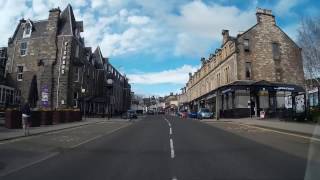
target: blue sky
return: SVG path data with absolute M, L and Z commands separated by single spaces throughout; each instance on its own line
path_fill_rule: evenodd
M 255 13 L 256 7 L 271 9 L 276 17 L 277 24 L 291 37 L 296 40 L 300 19 L 306 16 L 319 16 L 320 1 L 314 0 L 220 0 L 215 1 L 203 0 L 75 0 L 71 1 L 63 0 L 1 0 L 0 7 L 0 16 L 4 18 L 0 22 L 0 46 L 6 46 L 8 37 L 12 36 L 18 21 L 21 17 L 37 20 L 46 19 L 50 8 L 57 7 L 64 9 L 69 2 L 75 11 L 76 20 L 84 20 L 84 31 L 82 35 L 85 39 L 87 46 L 95 47 L 99 45 L 103 52 L 104 56 L 109 57 L 113 65 L 128 76 L 135 92 L 139 94 L 152 95 L 163 95 L 173 92 L 178 92 L 186 83 L 188 76 L 188 72 L 195 72 L 199 66 L 201 57 L 206 57 L 221 45 L 221 29 L 229 29 L 232 36 L 236 36 L 239 31 L 244 31 L 256 23 Z

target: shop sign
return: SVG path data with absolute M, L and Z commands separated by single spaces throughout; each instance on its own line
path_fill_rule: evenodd
M 308 91 L 309 94 L 318 92 L 318 88 L 314 88 Z
M 294 88 L 292 87 L 274 87 L 274 90 L 281 90 L 294 91 Z
M 230 88 L 228 89 L 227 89 L 221 92 L 224 94 L 233 90 Z

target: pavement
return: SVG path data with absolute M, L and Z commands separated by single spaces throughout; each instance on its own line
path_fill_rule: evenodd
M 201 120 L 204 122 L 228 122 L 239 123 L 247 125 L 265 128 L 291 133 L 299 134 L 302 135 L 315 137 L 320 138 L 320 129 L 319 124 L 312 123 L 300 122 L 285 121 L 278 119 L 269 119 L 249 118 L 240 118 L 238 119 L 226 119 L 214 120 L 216 119 Z
M 74 128 L 87 125 L 98 123 L 102 123 L 106 121 L 113 122 L 125 122 L 129 120 L 118 118 L 112 118 L 108 120 L 109 119 L 103 118 L 86 118 L 86 119 L 79 122 L 75 122 L 65 123 L 53 125 L 49 125 L 37 127 L 30 127 L 30 136 L 35 136 L 41 134 L 50 132 L 63 130 L 65 129 Z M 0 142 L 3 141 L 19 138 L 25 137 L 23 129 L 8 129 L 3 126 L 0 126 Z
M 134 123 L 119 121 L 96 123 L 79 127 L 6 142 L 0 143 L 0 179 L 7 180 L 27 179 L 38 180 L 44 179 L 49 180 L 63 179 L 92 180 L 123 180 L 127 179 L 134 180 L 158 180 L 230 179 L 268 179 L 279 180 L 288 179 L 293 180 L 308 179 L 320 179 L 320 142 L 287 134 L 281 134 L 251 126 L 245 126 L 239 123 L 204 121 L 182 119 L 172 116 L 156 115 L 145 117 Z

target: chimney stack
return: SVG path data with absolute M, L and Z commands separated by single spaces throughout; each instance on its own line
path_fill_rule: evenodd
M 202 57 L 201 60 L 202 65 L 204 65 L 206 61 L 204 57 Z
M 276 24 L 275 20 L 275 16 L 273 15 L 271 10 L 259 8 L 258 7 L 256 11 L 257 23 L 262 23 L 275 25 Z
M 228 41 L 229 35 L 229 30 L 222 30 L 223 40 L 223 44 L 224 44 Z

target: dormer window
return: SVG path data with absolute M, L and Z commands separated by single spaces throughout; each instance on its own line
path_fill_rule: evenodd
M 32 25 L 30 21 L 26 22 L 24 29 L 23 36 L 23 38 L 27 38 L 31 36 L 32 29 Z

